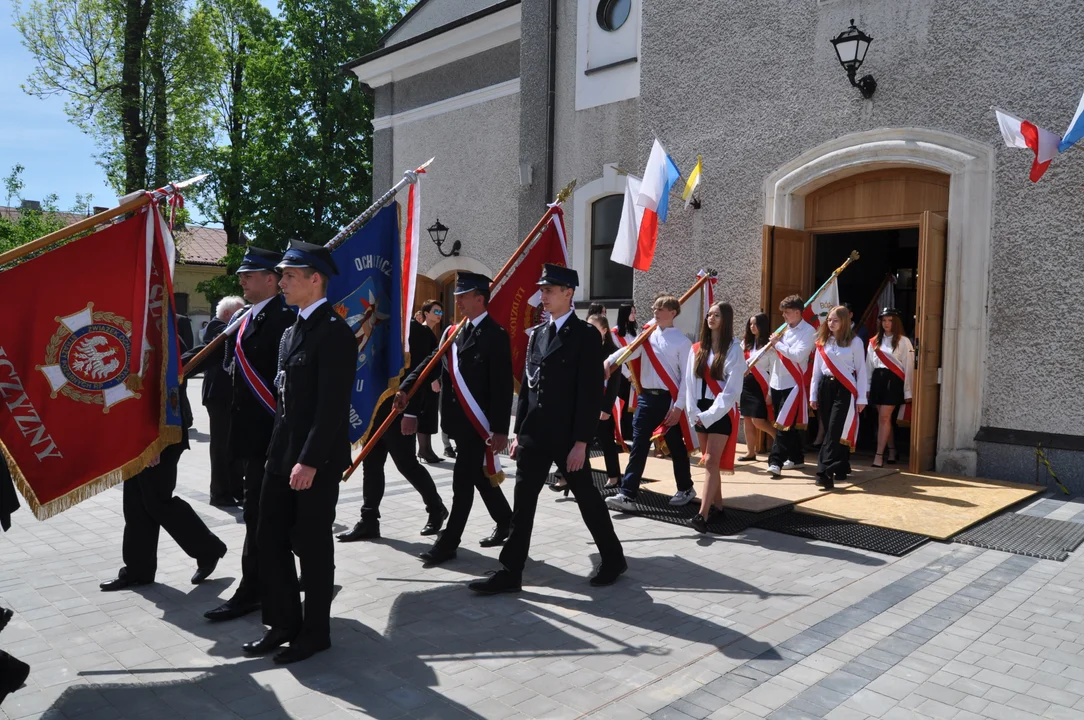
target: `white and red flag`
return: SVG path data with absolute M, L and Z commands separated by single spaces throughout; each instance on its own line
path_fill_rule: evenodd
M 1051 161 L 1057 154 L 1061 137 L 1040 127 L 1029 121 L 1023 120 L 999 109 L 994 110 L 1006 146 L 1030 149 L 1034 152 L 1034 158 L 1029 177 L 1032 182 L 1037 182 L 1045 172 Z
M 631 231 L 631 223 L 624 222 L 629 214 L 630 189 L 627 184 L 626 203 L 621 225 L 625 232 L 619 232 L 611 256 L 612 261 L 646 271 L 650 268 L 656 248 L 659 225 L 667 221 L 670 193 L 680 176 L 679 169 L 656 138 L 643 177 L 635 194 L 633 218 L 638 211 L 643 216 L 636 221 L 637 231 L 634 235 Z
M 808 303 L 803 312 L 803 319 L 816 329 L 832 309 L 840 304 L 837 279 L 834 275 L 827 284 L 821 288 L 819 294 Z
M 407 221 L 403 254 L 403 268 L 401 276 L 401 330 L 404 345 L 408 338 L 417 281 L 421 218 L 420 181 L 425 168 L 416 169 L 417 179 L 410 186 L 408 195 L 407 212 Z

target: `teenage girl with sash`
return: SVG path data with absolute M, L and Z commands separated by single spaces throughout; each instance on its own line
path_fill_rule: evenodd
M 850 325 L 850 313 L 844 306 L 834 306 L 817 331 L 810 396 L 810 406 L 825 417 L 825 437 L 819 452 L 817 484 L 827 490 L 832 490 L 835 480 L 844 480 L 850 471 L 850 454 L 857 442 L 858 417 L 867 404 L 867 390 L 868 384 L 863 344 L 855 335 Z
M 877 450 L 872 467 L 883 467 L 884 463 L 895 464 L 898 458 L 892 424 L 892 414 L 898 406 L 911 403 L 912 395 L 912 377 L 914 365 L 914 349 L 910 340 L 904 335 L 899 310 L 885 307 L 879 316 L 880 323 L 876 337 L 870 340 L 867 356 L 867 368 L 870 375 L 869 403 L 876 406 L 878 418 Z M 883 457 L 887 444 L 888 458 Z
M 631 371 L 638 371 L 640 364 L 638 360 L 622 367 L 622 373 L 619 379 L 618 397 L 622 404 L 622 411 L 618 420 L 622 436 L 627 442 L 631 442 L 633 432 L 632 419 L 635 408 L 635 391 L 630 380 Z M 622 303 L 619 307 L 617 321 L 611 332 L 618 347 L 625 347 L 637 337 L 638 327 L 636 320 L 636 311 L 633 303 Z
M 700 533 L 706 532 L 709 524 L 720 518 L 722 512 L 721 473 L 733 474 L 738 423 L 737 404 L 742 391 L 745 363 L 742 347 L 733 336 L 733 309 L 728 303 L 717 302 L 712 304 L 702 324 L 699 343 L 693 346 L 684 375 L 685 390 L 683 394 L 686 413 L 697 435 L 707 473 L 705 487 L 698 514 L 691 519 L 690 525 Z
M 770 372 L 774 359 L 771 353 L 764 353 L 755 365 L 744 378 L 740 400 L 740 413 L 743 418 L 747 449 L 747 454 L 738 459 L 744 461 L 756 461 L 762 431 L 775 440 L 774 416 L 769 389 Z M 770 334 L 768 314 L 758 313 L 748 318 L 742 348 L 746 362 L 758 350 L 767 343 Z
M 621 476 L 618 443 L 623 445 L 624 437 L 620 428 L 616 426 L 617 416 L 618 393 L 625 379 L 621 374 L 615 373 L 606 381 L 596 438 L 603 452 L 607 476 L 606 488 L 613 488 L 618 486 Z M 619 350 L 605 314 L 592 314 L 587 320 L 602 334 L 602 345 L 604 354 L 608 356 Z

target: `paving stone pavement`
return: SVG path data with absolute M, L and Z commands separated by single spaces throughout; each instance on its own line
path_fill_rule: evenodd
M 239 515 L 207 505 L 207 420 L 198 407 L 193 450 L 183 455 L 178 490 L 231 549 L 210 581 L 192 587 L 193 562 L 163 533 L 156 584 L 128 592 L 101 593 L 96 584 L 114 575 L 120 564 L 121 492 L 116 487 L 43 524 L 20 510 L 12 530 L 0 538 L 0 602 L 18 613 L 0 638 L 0 647 L 33 665 L 28 685 L 3 701 L 0 718 L 490 718 L 746 718 L 851 720 L 1084 718 L 1084 553 L 1076 552 L 1064 564 L 960 545 L 931 543 L 897 559 L 755 529 L 730 537 L 699 536 L 690 530 L 629 516 L 614 516 L 631 568 L 617 586 L 595 589 L 585 582 L 597 557 L 573 502 L 543 490 L 523 593 L 487 598 L 472 596 L 464 584 L 496 566 L 497 551 L 476 546 L 491 528 L 482 503 L 476 502 L 457 561 L 426 571 L 413 555 L 429 546 L 417 533 L 426 520 L 419 497 L 389 463 L 380 542 L 338 545 L 332 650 L 287 668 L 244 656 L 239 645 L 263 632 L 256 616 L 212 626 L 201 615 L 233 592 L 244 531 Z M 1084 504 L 1048 495 L 1023 512 L 1084 523 Z M 361 502 L 360 476 L 343 487 L 337 525 L 346 529 L 356 520 Z M 450 504 L 451 462 L 432 469 L 441 493 Z M 198 380 L 188 392 L 199 398 Z

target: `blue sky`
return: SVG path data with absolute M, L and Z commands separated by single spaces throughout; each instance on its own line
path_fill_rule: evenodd
M 25 167 L 22 177 L 25 186 L 21 194 L 25 199 L 40 200 L 52 192 L 59 196 L 58 205 L 63 210 L 71 209 L 77 193 L 93 194 L 93 205 L 112 206 L 117 196 L 107 183 L 105 173 L 95 160 L 96 148 L 93 139 L 70 123 L 64 111 L 64 98 L 55 96 L 44 100 L 26 94 L 20 87 L 34 70 L 36 62 L 22 44 L 21 36 L 12 24 L 13 8 L 11 0 L 0 0 L 0 132 L 0 177 L 6 177 L 16 163 Z M 273 12 L 277 12 L 277 0 L 260 0 Z M 6 204 L 6 193 L 0 185 L 0 204 Z

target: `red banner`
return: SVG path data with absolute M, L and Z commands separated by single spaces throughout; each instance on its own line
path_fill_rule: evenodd
M 180 440 L 177 386 L 177 358 L 168 252 L 172 253 L 172 241 L 155 204 L 150 205 L 123 221 L 0 273 L 0 293 L 9 312 L 0 313 L 0 443 L 18 488 L 37 517 L 43 520 L 139 472 L 164 447 Z
M 513 374 L 517 386 L 523 373 L 529 336 L 527 330 L 541 320 L 541 308 L 537 283 L 541 276 L 543 263 L 567 265 L 567 257 L 564 238 L 563 213 L 556 207 L 551 219 L 536 241 L 522 256 L 494 290 L 488 308 L 488 314 L 510 334 Z

